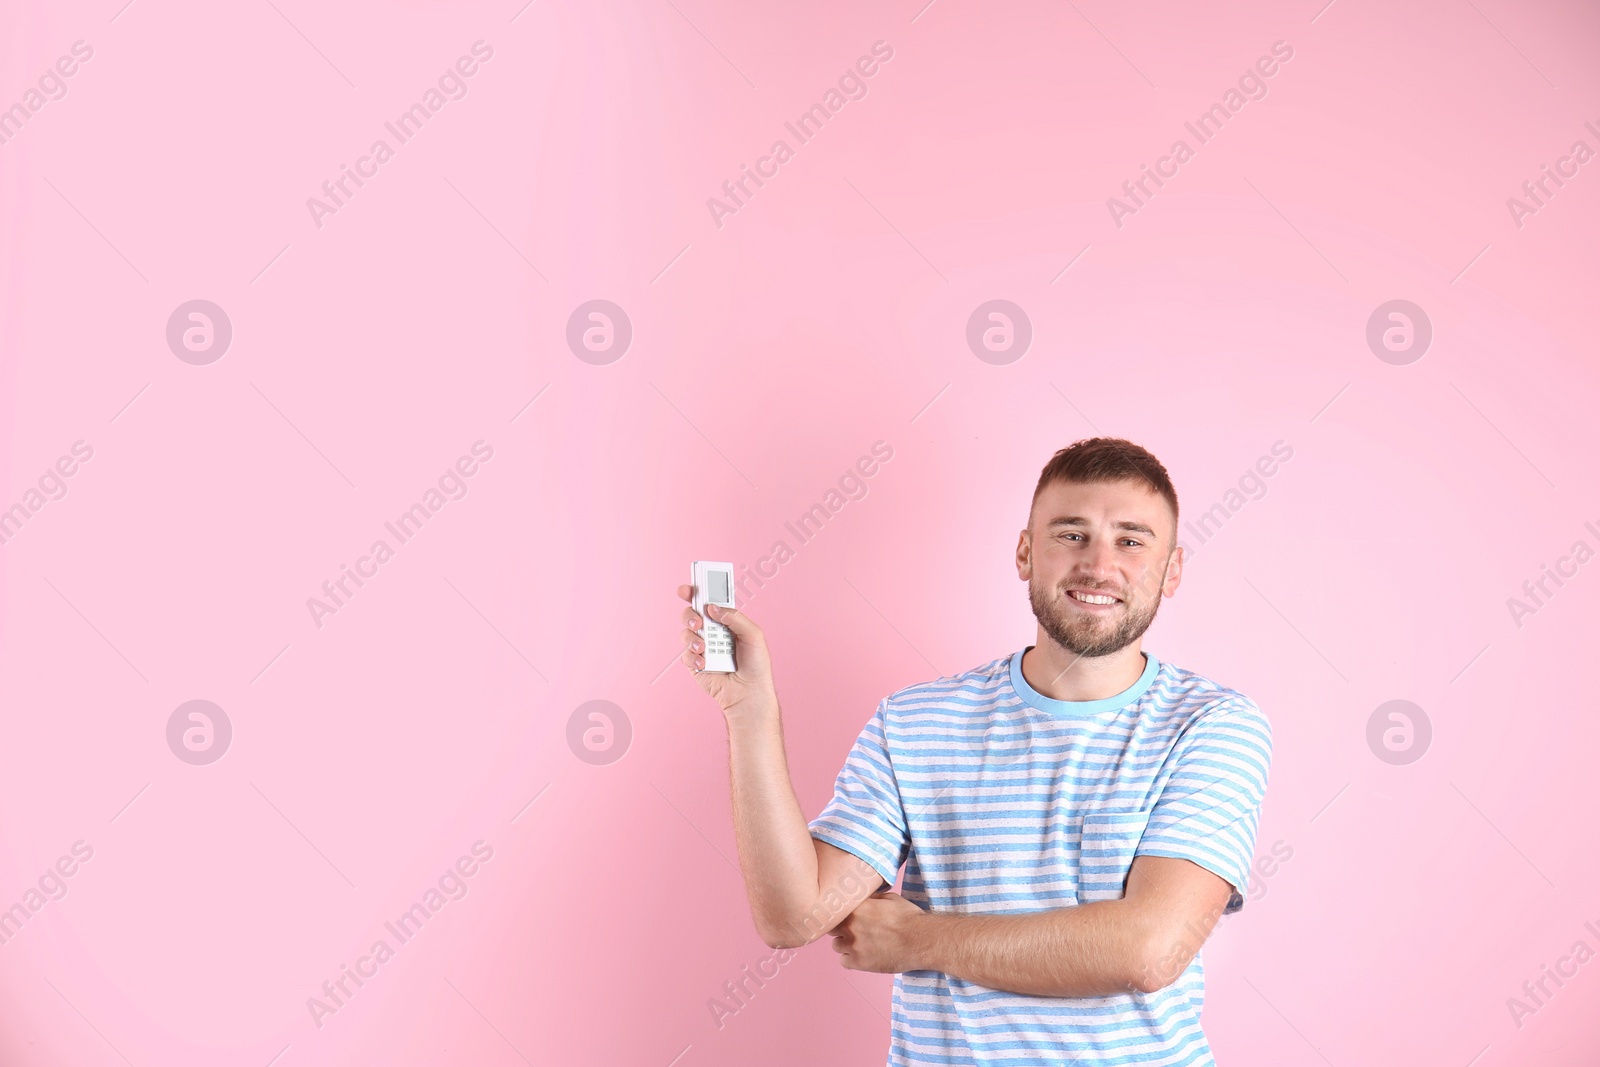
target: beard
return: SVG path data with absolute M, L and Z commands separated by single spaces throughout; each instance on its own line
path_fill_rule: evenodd
M 1155 618 L 1161 599 L 1159 594 L 1149 599 L 1147 608 L 1123 599 L 1120 616 L 1099 617 L 1088 612 L 1081 612 L 1064 603 L 1069 597 L 1063 588 L 1052 598 L 1035 579 L 1029 578 L 1029 602 L 1037 620 L 1048 635 L 1061 646 L 1081 657 L 1100 657 L 1117 652 L 1142 637 Z M 1095 589 L 1091 591 L 1118 596 L 1120 591 Z

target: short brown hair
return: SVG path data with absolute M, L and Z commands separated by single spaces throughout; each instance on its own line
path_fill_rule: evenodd
M 1030 523 L 1033 506 L 1046 486 L 1057 481 L 1084 483 L 1131 480 L 1141 481 L 1167 501 L 1173 512 L 1175 524 L 1179 511 L 1177 494 L 1166 469 L 1156 457 L 1141 446 L 1121 438 L 1095 437 L 1077 441 L 1068 447 L 1058 450 L 1043 468 L 1030 505 Z

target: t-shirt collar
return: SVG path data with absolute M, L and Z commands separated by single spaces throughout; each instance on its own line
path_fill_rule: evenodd
M 1144 652 L 1146 663 L 1142 674 L 1128 689 L 1109 697 L 1086 701 L 1065 701 L 1051 698 L 1037 692 L 1025 679 L 1021 666 L 1024 653 L 1036 646 L 1030 645 L 1011 655 L 1009 669 L 1011 684 L 1017 695 L 1027 704 L 1053 715 L 1073 717 L 1089 716 L 1121 708 L 1139 699 L 1150 687 L 1159 668 L 1159 661 L 1152 653 Z

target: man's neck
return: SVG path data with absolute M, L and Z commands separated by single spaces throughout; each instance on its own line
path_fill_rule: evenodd
M 1035 691 L 1048 698 L 1076 702 L 1096 700 L 1114 696 L 1133 686 L 1143 674 L 1147 662 L 1137 641 L 1112 654 L 1098 657 L 1083 656 L 1062 647 L 1040 627 L 1034 647 L 1024 655 L 1021 667 L 1024 678 Z

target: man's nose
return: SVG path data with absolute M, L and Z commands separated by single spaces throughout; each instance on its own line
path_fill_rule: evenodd
M 1100 588 L 1109 588 L 1119 585 L 1118 574 L 1109 556 L 1091 552 L 1079 560 L 1069 581 L 1077 581 Z
M 1109 540 L 1097 539 L 1090 543 L 1081 561 L 1091 573 L 1101 578 L 1116 574 L 1114 546 Z

